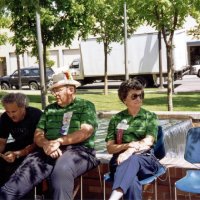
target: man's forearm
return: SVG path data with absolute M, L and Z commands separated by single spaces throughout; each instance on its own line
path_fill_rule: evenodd
M 18 158 L 26 156 L 30 153 L 35 149 L 35 144 L 32 144 L 25 147 L 26 148 L 16 151 L 14 151 L 14 153 L 16 156 Z
M 81 129 L 74 132 L 65 136 L 63 136 L 57 139 L 58 142 L 62 145 L 64 145 L 77 144 L 82 142 L 89 138 L 92 134 L 94 130 L 92 126 L 90 125 L 85 124 L 83 125 L 82 125 Z
M 129 147 L 127 143 L 119 144 L 112 143 L 114 144 L 107 143 L 107 147 L 108 153 L 112 154 L 117 153 L 123 152 L 124 151 L 128 149 Z
M 4 153 L 3 152 L 5 148 L 0 146 L 0 153 Z
M 34 136 L 34 142 L 37 146 L 42 148 L 46 142 L 47 142 L 49 141 L 45 138 L 44 133 L 42 130 L 38 129 L 36 129 Z
M 1 138 L 0 139 L 0 153 L 3 153 L 5 149 L 6 144 L 6 140 Z

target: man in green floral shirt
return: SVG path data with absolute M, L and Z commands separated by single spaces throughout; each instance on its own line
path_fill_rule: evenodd
M 94 143 L 94 138 L 97 127 L 96 111 L 93 103 L 75 97 L 76 89 L 80 84 L 72 78 L 69 72 L 65 73 L 58 73 L 53 76 L 53 84 L 51 88 L 52 94 L 56 97 L 56 102 L 51 104 L 46 107 L 42 116 L 41 117 L 34 135 L 34 140 L 39 150 L 28 156 L 23 163 L 17 170 L 10 179 L 0 190 L 0 199 L 11 200 L 20 199 L 36 185 L 44 179 L 50 177 L 54 200 L 69 200 L 73 199 L 74 179 L 89 170 L 98 165 L 98 161 L 95 156 Z

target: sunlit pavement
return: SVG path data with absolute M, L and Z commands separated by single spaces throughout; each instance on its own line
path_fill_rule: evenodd
M 185 75 L 182 80 L 178 80 L 174 82 L 175 86 L 175 92 L 200 92 L 200 78 L 199 78 L 195 75 Z

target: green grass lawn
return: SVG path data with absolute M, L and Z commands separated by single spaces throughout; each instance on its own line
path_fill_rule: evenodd
M 98 111 L 109 111 L 113 110 L 118 111 L 123 109 L 126 107 L 119 101 L 118 97 L 117 92 L 116 90 L 109 90 L 109 94 L 108 95 L 104 95 L 102 90 L 87 90 L 89 91 L 78 90 L 77 92 L 77 96 L 91 101 L 95 104 L 97 112 Z M 189 93 L 185 93 L 181 93 L 175 94 L 173 96 L 173 101 L 174 111 L 200 111 L 200 93 L 193 92 Z M 145 89 L 145 97 L 143 105 L 143 107 L 149 110 L 154 111 L 167 111 L 167 94 L 165 93 L 158 93 L 158 91 L 157 90 L 153 90 Z M 41 100 L 40 95 L 31 95 L 27 94 L 30 100 L 30 105 L 41 109 Z M 49 95 L 49 103 L 53 103 L 54 99 L 52 95 Z M 0 97 L 6 93 L 1 91 L 0 91 Z M 0 109 L 3 109 L 1 103 L 0 105 Z
M 119 101 L 118 96 L 116 93 L 108 93 L 110 94 L 106 96 L 102 94 L 78 94 L 79 97 L 87 99 L 95 103 L 96 109 L 99 110 L 121 110 L 125 108 L 125 106 Z M 173 99 L 174 111 L 200 111 L 200 94 L 198 93 L 181 93 L 173 95 Z M 145 108 L 152 111 L 167 111 L 168 107 L 167 106 L 167 94 L 163 93 L 145 93 L 145 97 L 143 105 L 144 109 Z

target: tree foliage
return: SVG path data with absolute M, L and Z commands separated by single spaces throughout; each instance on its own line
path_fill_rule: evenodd
M 70 0 L 66 1 L 58 0 L 49 0 L 31 1 L 27 0 L 11 1 L 8 0 L 7 4 L 10 11 L 13 22 L 11 26 L 11 31 L 13 31 L 15 35 L 14 36 L 12 42 L 17 47 L 17 51 L 21 53 L 25 52 L 28 48 L 32 47 L 32 53 L 36 55 L 37 45 L 36 20 L 36 9 L 40 14 L 41 21 L 42 41 L 45 53 L 47 47 L 53 45 L 55 46 L 63 44 L 62 45 L 70 46 L 72 42 L 76 35 L 80 37 L 84 37 L 88 34 L 89 28 L 94 21 L 92 17 L 92 7 L 94 4 L 94 0 Z M 45 61 L 45 55 L 44 58 Z
M 8 39 L 7 33 L 2 31 L 1 30 L 3 30 L 9 27 L 11 21 L 10 20 L 9 16 L 7 15 L 5 2 L 3 0 L 0 2 L 0 45 L 1 45 L 5 44 Z
M 194 38 L 196 39 L 200 39 L 200 1 L 198 0 L 194 0 L 194 4 L 193 11 L 191 15 L 196 19 L 197 23 L 197 25 L 195 27 L 188 31 L 188 34 L 193 35 Z

